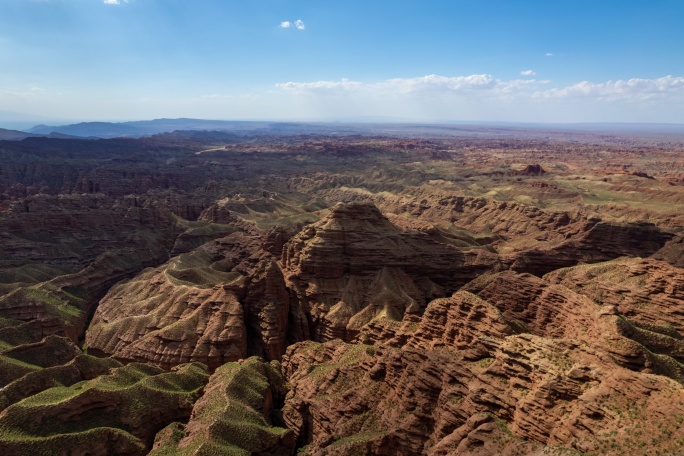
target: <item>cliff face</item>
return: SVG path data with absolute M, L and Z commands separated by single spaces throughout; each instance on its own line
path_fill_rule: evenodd
M 582 452 L 605 454 L 642 454 L 646 441 L 666 451 L 677 447 L 675 440 L 684 436 L 681 426 L 664 417 L 684 413 L 684 403 L 679 398 L 672 402 L 672 391 L 680 391 L 680 385 L 669 378 L 634 372 L 617 365 L 600 351 L 571 339 L 552 339 L 524 334 L 497 340 L 488 356 L 475 360 L 468 358 L 467 353 L 444 349 L 398 348 L 349 345 L 336 341 L 319 344 L 311 343 L 292 346 L 284 358 L 284 373 L 291 386 L 284 409 L 285 423 L 295 431 L 301 445 L 306 444 L 306 454 L 464 454 L 537 454 L 571 447 Z
M 561 268 L 573 266 L 580 263 L 596 263 L 613 259 L 623 256 L 634 257 L 648 257 L 658 252 L 673 238 L 672 234 L 664 232 L 654 225 L 649 223 L 615 223 L 599 222 L 586 231 L 563 243 L 547 250 L 539 250 L 535 249 L 517 254 L 510 269 L 520 272 L 529 272 L 539 276 Z
M 406 140 L 341 135 L 324 139 L 314 135 L 225 138 L 223 133 L 205 133 L 183 143 L 184 132 L 138 140 L 89 141 L 32 139 L 0 146 L 0 454 L 279 454 L 505 455 L 578 454 L 639 455 L 678 454 L 684 444 L 684 277 L 682 273 L 682 221 L 681 150 L 649 149 L 661 164 L 640 150 L 606 150 L 603 146 L 557 150 L 553 142 Z M 596 154 L 601 154 L 600 175 L 596 175 Z M 645 172 L 625 171 L 633 163 Z
M 174 258 L 160 268 L 148 270 L 134 279 L 115 286 L 100 303 L 86 335 L 86 342 L 89 348 L 125 360 L 149 361 L 166 367 L 189 361 L 201 361 L 214 369 L 226 362 L 245 358 L 249 353 L 262 355 L 268 359 L 278 359 L 284 350 L 289 310 L 289 297 L 282 274 L 271 256 L 260 248 L 260 239 L 236 232 L 194 251 Z
M 667 418 L 684 412 L 682 355 L 684 346 L 680 332 L 667 322 L 679 314 L 676 286 L 679 271 L 666 263 L 653 260 L 627 259 L 560 270 L 542 278 L 510 271 L 482 276 L 451 297 L 432 300 L 421 317 L 407 314 L 401 324 L 375 325 L 364 340 L 375 345 L 351 345 L 337 341 L 297 344 L 289 348 L 283 359 L 284 376 L 292 386 L 284 410 L 285 420 L 309 454 L 534 454 L 572 448 L 581 452 L 605 454 L 648 454 L 644 445 L 654 445 L 666 452 L 677 447 L 676 439 L 684 437 L 684 429 Z M 654 294 L 653 310 L 638 302 L 641 292 Z
M 324 220 L 306 227 L 284 247 L 282 261 L 286 276 L 310 325 L 312 338 L 325 340 L 337 337 L 350 341 L 357 336 L 364 326 L 377 320 L 400 321 L 405 313 L 420 314 L 425 308 L 427 301 L 456 289 L 479 274 L 496 266 L 497 257 L 473 244 L 470 249 L 453 245 L 448 238 L 437 232 L 430 233 L 414 230 L 401 230 L 382 215 L 375 206 L 367 204 L 338 204 Z

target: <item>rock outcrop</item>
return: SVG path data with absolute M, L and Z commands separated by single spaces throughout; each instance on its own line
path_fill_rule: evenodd
M 238 232 L 210 243 L 192 252 L 176 257 L 157 269 L 149 269 L 133 279 L 114 286 L 100 303 L 85 338 L 89 349 L 123 360 L 148 361 L 167 368 L 185 362 L 200 361 L 215 369 L 226 362 L 243 359 L 249 354 L 258 354 L 270 359 L 278 359 L 284 351 L 289 311 L 289 297 L 282 274 L 274 259 L 261 248 L 261 239 Z
M 634 372 L 615 365 L 610 358 L 581 343 L 566 339 L 552 340 L 530 335 L 517 335 L 501 340 L 491 357 L 469 362 L 459 352 L 443 349 L 430 350 L 346 345 L 338 341 L 296 344 L 289 349 L 283 364 L 285 376 L 291 386 L 284 409 L 285 422 L 296 433 L 299 445 L 306 445 L 304 454 L 470 455 L 475 454 L 562 454 L 569 451 L 615 455 L 626 454 L 649 454 L 645 447 L 655 445 L 661 451 L 672 451 L 679 447 L 678 439 L 684 438 L 684 429 L 670 417 L 682 416 L 684 406 L 680 384 L 664 377 Z
M 684 270 L 659 260 L 635 258 L 622 258 L 613 261 L 592 265 L 584 265 L 556 271 L 544 276 L 549 282 L 561 284 L 589 297 L 604 306 L 612 306 L 621 314 L 639 324 L 646 326 L 670 327 L 680 334 L 684 334 Z
M 466 248 L 455 246 L 446 234 L 435 230 L 430 233 L 414 230 L 402 230 L 388 220 L 373 204 L 337 204 L 326 219 L 306 227 L 286 244 L 283 250 L 282 264 L 289 284 L 297 297 L 299 305 L 309 324 L 311 336 L 316 340 L 339 338 L 352 341 L 364 326 L 378 320 L 400 321 L 406 313 L 421 314 L 429 300 L 450 293 L 480 274 L 496 266 L 498 257 L 477 245 Z
M 684 367 L 681 363 L 684 358 L 684 343 L 682 335 L 671 325 L 647 323 L 649 312 L 632 311 L 629 317 L 621 313 L 619 308 L 607 302 L 603 306 L 584 294 L 580 294 L 567 287 L 528 274 L 504 273 L 472 282 L 468 287 L 500 310 L 505 320 L 518 332 L 526 332 L 547 338 L 568 338 L 581 341 L 612 356 L 617 363 L 629 369 L 668 376 L 679 381 L 684 381 Z M 612 268 L 613 262 L 592 266 L 581 266 L 567 270 L 568 274 L 586 269 L 599 271 Z M 565 269 L 552 273 L 551 277 L 564 277 Z
M 586 231 L 565 242 L 548 250 L 540 250 L 534 249 L 517 254 L 510 269 L 520 272 L 528 272 L 540 276 L 560 268 L 568 267 L 583 263 L 596 263 L 611 260 L 622 256 L 637 257 L 647 257 L 661 250 L 674 236 L 670 233 L 663 231 L 651 223 L 621 223 L 597 222 Z

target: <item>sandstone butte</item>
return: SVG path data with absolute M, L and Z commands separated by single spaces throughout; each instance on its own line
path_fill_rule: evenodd
M 287 152 L 259 155 L 232 138 L 224 154 L 189 154 L 164 135 L 134 144 L 148 147 L 139 155 L 116 155 L 127 143 L 106 141 L 90 146 L 100 154 L 65 168 L 56 161 L 55 170 L 25 162 L 45 146 L 41 139 L 3 146 L 8 163 L 0 180 L 2 197 L 0 279 L 0 454 L 152 455 L 268 454 L 353 455 L 657 455 L 684 454 L 684 275 L 679 220 L 655 207 L 645 218 L 640 205 L 606 206 L 604 218 L 586 204 L 573 212 L 468 192 L 483 182 L 536 190 L 559 205 L 583 193 L 567 189 L 572 179 L 548 163 L 492 171 L 482 164 L 487 155 L 444 152 L 438 142 L 390 140 L 385 145 L 394 155 L 353 143 L 338 147 L 312 139 L 258 144 Z M 640 178 L 664 199 L 680 195 L 659 168 L 618 175 L 612 191 L 629 191 Z M 470 186 L 455 190 L 432 169 L 418 169 L 420 160 L 461 169 Z M 71 157 L 81 155 L 82 142 L 68 140 Z M 616 159 L 641 160 L 629 150 L 615 153 Z M 303 176 L 296 159 L 319 171 Z M 321 173 L 322 156 L 332 170 Z M 607 191 L 608 178 L 594 184 Z M 582 152 L 572 157 L 582 166 Z

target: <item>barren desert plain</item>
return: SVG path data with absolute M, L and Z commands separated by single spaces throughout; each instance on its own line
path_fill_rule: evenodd
M 511 126 L 443 125 L 319 125 L 241 123 L 230 130 L 177 131 L 136 138 L 87 139 L 64 135 L 39 136 L 3 131 L 0 148 L 0 456 L 17 455 L 671 455 L 684 454 L 684 139 L 682 132 Z

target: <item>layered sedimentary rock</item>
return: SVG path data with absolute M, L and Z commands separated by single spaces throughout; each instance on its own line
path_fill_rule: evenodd
M 288 456 L 294 454 L 295 442 L 293 431 L 276 425 L 273 420 L 278 421 L 279 409 L 282 405 L 286 391 L 279 364 L 275 361 L 268 364 L 253 357 L 238 363 L 229 363 L 222 366 L 211 376 L 202 397 L 194 405 L 190 419 L 187 424 L 173 423 L 157 434 L 152 455 L 246 454 L 263 454 Z
M 39 195 L 13 203 L 0 221 L 0 236 L 5 244 L 0 261 L 0 316 L 13 320 L 14 338 L 20 332 L 24 333 L 23 338 L 36 341 L 49 334 L 65 335 L 76 341 L 81 336 L 94 305 L 114 283 L 137 272 L 146 266 L 155 265 L 168 259 L 168 251 L 179 231 L 170 211 L 148 199 L 131 197 L 114 200 L 101 195 Z
M 251 354 L 258 354 L 270 359 L 276 359 L 284 352 L 289 310 L 289 297 L 282 274 L 271 255 L 261 250 L 261 238 L 235 233 L 189 253 L 174 258 L 160 268 L 148 270 L 131 280 L 114 286 L 100 303 L 86 335 L 86 342 L 89 348 L 125 360 L 149 361 L 167 367 L 190 361 L 199 361 L 215 368 L 228 361 L 235 361 Z
M 453 291 L 479 274 L 496 266 L 497 257 L 479 246 L 459 247 L 444 233 L 434 230 L 430 233 L 416 230 L 402 230 L 392 223 L 372 204 L 337 204 L 326 219 L 306 227 L 284 246 L 282 262 L 289 285 L 297 296 L 301 311 L 306 315 L 313 339 L 324 340 L 338 337 L 348 340 L 354 339 L 365 325 L 378 320 L 400 321 L 405 313 L 421 314 L 427 301 Z
M 371 193 L 362 189 L 343 188 L 328 190 L 324 194 L 341 201 L 375 204 L 388 214 L 424 220 L 443 226 L 452 226 L 467 230 L 476 235 L 473 239 L 500 252 L 505 265 L 519 272 L 528 272 L 540 276 L 557 269 L 583 263 L 595 263 L 609 260 L 622 256 L 645 257 L 655 254 L 677 266 L 682 248 L 680 238 L 652 223 L 639 221 L 627 222 L 607 221 L 580 210 L 570 211 L 556 211 L 518 202 L 479 197 L 449 196 L 424 190 L 412 192 L 418 196 L 390 194 L 386 192 Z
M 599 220 L 588 218 L 578 210 L 573 212 L 546 210 L 535 206 L 512 201 L 498 201 L 492 198 L 460 196 L 423 189 L 404 194 L 371 193 L 362 189 L 352 189 L 344 187 L 324 192 L 333 200 L 376 204 L 385 213 L 424 220 L 441 226 L 451 224 L 477 235 L 478 241 L 484 244 L 493 244 L 504 251 L 519 251 L 534 248 L 550 248 L 591 228 Z
M 466 291 L 458 291 L 452 297 L 439 299 L 430 302 L 425 312 L 413 330 L 404 327 L 399 331 L 401 340 L 402 336 L 406 338 L 406 346 L 428 349 L 451 348 L 459 350 L 472 350 L 478 348 L 485 348 L 483 341 L 487 339 L 500 339 L 513 334 L 514 330 L 497 307 L 473 294 Z
M 658 326 L 670 326 L 680 334 L 684 334 L 684 270 L 659 260 L 634 258 L 630 259 L 623 258 L 614 261 L 593 265 L 585 265 L 559 270 L 546 275 L 545 279 L 553 283 L 559 283 L 589 297 L 604 306 L 613 306 L 623 315 L 640 324 Z
M 598 303 L 587 296 L 576 292 L 565 286 L 527 274 L 505 272 L 489 277 L 484 277 L 468 285 L 470 289 L 499 309 L 507 322 L 518 332 L 527 332 L 547 338 L 569 338 L 582 341 L 612 356 L 618 364 L 630 369 L 669 376 L 680 381 L 684 381 L 684 343 L 682 335 L 671 325 L 647 323 L 649 311 L 643 312 L 633 309 L 629 316 L 622 313 L 619 308 L 609 302 Z M 586 269 L 599 271 L 612 268 L 613 261 L 593 266 L 582 266 L 566 270 L 569 274 Z M 564 277 L 566 269 L 552 273 L 551 277 Z
M 533 249 L 516 255 L 511 267 L 514 271 L 527 272 L 540 276 L 560 268 L 572 266 L 582 263 L 597 263 L 617 258 L 622 256 L 637 257 L 647 257 L 659 251 L 673 238 L 673 234 L 663 231 L 651 223 L 618 223 L 598 222 L 579 235 L 548 250 Z
M 583 338 L 595 336 L 593 328 L 601 311 L 600 307 L 590 299 L 565 287 L 551 284 L 544 280 L 530 274 L 507 271 L 494 275 L 481 277 L 465 287 L 465 289 L 475 292 L 478 296 L 497 308 L 501 312 L 503 319 L 513 326 L 517 332 L 526 332 L 546 337 L 567 338 Z
M 684 350 L 681 265 L 682 237 L 681 145 L 636 146 L 630 142 L 560 147 L 549 137 L 542 141 L 366 138 L 345 133 L 326 139 L 315 135 L 224 138 L 216 132 L 190 136 L 178 133 L 133 141 L 30 140 L 0 146 L 0 431 L 0 454 L 143 454 L 152 450 L 157 454 L 257 453 L 286 454 L 544 454 L 677 454 L 684 445 Z M 83 345 L 81 337 L 97 302 L 99 306 Z M 209 367 L 181 365 L 185 361 L 201 361 Z M 281 376 L 275 361 L 285 352 Z M 636 258 L 603 261 L 623 255 Z
M 284 375 L 292 386 L 284 410 L 285 421 L 309 454 L 540 454 L 563 454 L 563 450 L 594 454 L 650 454 L 651 446 L 667 453 L 680 447 L 684 433 L 678 419 L 684 416 L 682 336 L 674 326 L 648 321 L 663 306 L 676 302 L 677 271 L 666 263 L 649 260 L 627 259 L 560 270 L 544 278 L 509 271 L 481 276 L 450 297 L 431 301 L 422 317 L 407 314 L 401 323 L 375 326 L 359 338 L 374 345 L 347 345 L 338 341 L 292 345 L 283 360 Z M 639 285 L 654 292 L 656 307 L 640 315 L 638 301 Z M 619 290 L 629 316 L 623 315 L 610 289 Z M 587 295 L 572 290 L 563 283 L 585 290 Z M 677 314 L 676 305 L 671 305 L 669 319 Z M 663 268 L 673 274 L 666 281 Z M 626 270 L 640 271 L 629 277 Z M 666 289 L 675 296 L 663 296 Z M 605 295 L 604 302 L 594 300 Z
M 665 261 L 677 267 L 684 267 L 684 237 L 680 235 L 675 235 L 658 251 L 651 255 L 651 258 Z
M 491 357 L 469 362 L 458 352 L 442 349 L 435 350 L 380 348 L 331 342 L 298 344 L 290 348 L 284 359 L 284 373 L 291 386 L 284 410 L 285 421 L 296 434 L 300 445 L 306 445 L 304 454 L 377 454 L 398 455 L 541 454 L 560 454 L 572 450 L 594 454 L 647 454 L 646 448 L 653 445 L 663 452 L 677 449 L 684 430 L 673 417 L 682 416 L 684 409 L 680 385 L 669 378 L 634 372 L 615 365 L 610 358 L 588 346 L 571 340 L 552 340 L 530 335 L 518 335 L 501 340 Z

